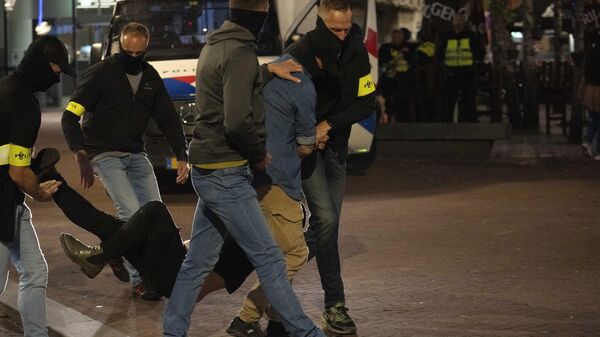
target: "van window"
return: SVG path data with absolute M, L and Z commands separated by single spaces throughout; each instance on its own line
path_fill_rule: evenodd
M 130 22 L 139 22 L 147 26 L 150 31 L 150 42 L 146 58 L 150 61 L 197 58 L 206 41 L 206 34 L 219 27 L 228 17 L 228 0 L 188 1 L 159 1 L 132 1 L 119 2 L 116 7 L 110 33 L 110 46 L 108 53 L 113 54 L 118 52 L 119 34 L 123 26 Z M 259 49 L 257 54 L 264 55 L 278 54 L 281 48 L 276 14 L 270 13 L 258 42 Z

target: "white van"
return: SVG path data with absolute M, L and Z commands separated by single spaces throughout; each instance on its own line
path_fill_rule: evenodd
M 118 52 L 118 38 L 121 28 L 126 24 L 133 21 L 145 24 L 151 31 L 150 43 L 146 58 L 160 74 L 179 114 L 187 137 L 191 139 L 197 113 L 194 100 L 196 83 L 195 72 L 198 56 L 205 42 L 207 33 L 211 30 L 219 27 L 228 16 L 228 0 L 121 0 L 116 3 L 110 26 L 108 39 L 101 47 L 96 49 L 96 60 Z M 286 46 L 303 34 L 315 28 L 318 0 L 271 0 L 270 12 L 258 42 L 259 63 L 268 62 L 280 55 Z M 363 29 L 373 68 L 372 75 L 377 80 L 377 36 L 375 6 L 375 0 L 350 0 L 353 10 L 353 21 Z M 156 171 L 176 169 L 177 162 L 169 147 L 157 127 L 151 122 L 145 137 L 147 153 Z M 353 126 L 349 144 L 349 152 L 351 156 L 368 155 L 372 147 L 375 124 L 375 110 L 373 116 Z

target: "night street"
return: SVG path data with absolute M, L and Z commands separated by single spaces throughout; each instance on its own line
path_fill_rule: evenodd
M 347 303 L 357 323 L 359 337 L 416 336 L 598 336 L 600 332 L 600 289 L 600 231 L 598 221 L 600 165 L 595 161 L 547 159 L 534 164 L 484 163 L 378 162 L 363 176 L 350 176 L 342 216 L 341 248 Z M 42 248 L 49 264 L 49 298 L 131 336 L 161 336 L 161 313 L 167 301 L 147 302 L 132 298 L 130 286 L 119 282 L 107 267 L 95 280 L 89 280 L 62 252 L 58 238 L 59 232 L 69 232 L 89 244 L 98 244 L 97 239 L 70 223 L 53 203 L 43 204 L 29 201 Z M 221 291 L 208 297 L 194 312 L 190 336 L 220 335 L 236 313 L 246 291 L 253 282 L 249 281 L 232 297 Z M 63 157 L 58 167 L 70 184 L 80 191 L 78 175 L 73 157 L 68 151 L 61 132 L 59 113 L 45 113 L 37 147 L 53 146 L 59 148 Z M 315 321 L 319 323 L 322 306 L 322 295 L 315 263 L 311 261 L 296 278 L 294 287 L 305 309 Z M 182 238 L 188 238 L 196 198 L 194 194 L 181 192 L 162 195 L 182 231 Z M 97 180 L 92 189 L 81 193 L 102 210 L 114 213 L 111 202 Z M 100 328 L 93 336 L 111 336 Z M 11 270 L 12 283 L 18 275 Z

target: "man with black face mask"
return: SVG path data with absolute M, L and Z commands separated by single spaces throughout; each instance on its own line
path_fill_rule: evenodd
M 31 169 L 32 157 L 32 148 L 35 143 L 41 122 L 41 113 L 35 93 L 45 91 L 60 80 L 60 71 L 74 77 L 74 73 L 68 66 L 68 54 L 65 45 L 54 37 L 46 36 L 34 41 L 28 48 L 16 71 L 0 79 L 0 194 L 2 198 L 0 205 L 0 293 L 4 291 L 8 278 L 9 261 L 13 263 L 20 275 L 18 301 L 25 335 L 33 337 L 47 337 L 46 316 L 47 265 L 41 250 L 31 219 L 31 213 L 25 202 L 25 194 L 40 202 L 49 202 L 61 183 L 54 182 L 40 183 Z
M 263 290 L 271 305 L 279 315 L 285 328 L 295 337 L 320 337 L 324 335 L 304 313 L 287 278 L 285 261 L 281 250 L 271 236 L 254 189 L 251 184 L 252 176 L 251 169 L 264 170 L 272 160 L 265 146 L 266 136 L 261 92 L 263 81 L 257 59 L 255 43 L 268 12 L 269 0 L 230 0 L 230 20 L 226 20 L 221 27 L 207 35 L 207 42 L 200 54 L 196 71 L 197 86 L 196 99 L 199 115 L 190 147 L 190 161 L 193 165 L 192 180 L 198 199 L 189 248 L 176 280 L 163 320 L 164 336 L 187 336 L 191 316 L 200 290 L 209 272 L 217 262 L 224 239 L 229 236 L 241 247 L 255 268 Z M 252 336 L 261 336 L 260 329 L 250 328 L 244 332 Z
M 111 198 L 117 210 L 119 218 L 126 221 L 143 205 L 150 201 L 161 200 L 157 182 L 152 167 L 146 155 L 142 138 L 152 117 L 165 137 L 178 160 L 177 183 L 182 184 L 187 180 L 189 171 L 187 160 L 187 144 L 181 123 L 160 76 L 154 68 L 144 60 L 149 40 L 149 29 L 140 23 L 128 23 L 121 31 L 119 53 L 91 67 L 82 74 L 71 100 L 63 114 L 62 121 L 63 131 L 70 148 L 74 153 L 80 169 L 82 187 L 89 188 L 94 184 L 94 173 L 99 177 Z M 129 273 L 124 269 L 121 260 L 110 262 L 114 274 L 125 283 L 130 279 L 134 290 L 134 294 L 144 299 L 155 300 L 161 297 L 145 288 L 142 280 L 134 269 L 128 266 Z M 83 115 L 82 127 L 78 123 Z
M 319 8 L 316 29 L 308 33 L 299 41 L 290 47 L 290 54 L 305 44 L 309 44 L 316 54 L 322 54 L 325 75 L 314 81 L 317 94 L 317 137 L 322 149 L 305 158 L 302 164 L 303 189 L 311 214 L 311 225 L 305 235 L 311 256 L 316 256 L 317 264 L 325 297 L 325 309 L 323 315 L 324 328 L 338 334 L 352 334 L 356 332 L 356 325 L 346 311 L 344 287 L 341 276 L 340 259 L 338 247 L 338 230 L 346 178 L 346 158 L 348 150 L 348 140 L 352 125 L 368 117 L 375 112 L 376 104 L 374 83 L 371 77 L 369 58 L 360 33 L 352 29 L 352 11 L 347 0 L 321 0 Z

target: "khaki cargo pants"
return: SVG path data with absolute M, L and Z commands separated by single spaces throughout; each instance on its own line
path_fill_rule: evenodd
M 304 215 L 301 206 L 300 202 L 290 198 L 279 186 L 270 186 L 270 189 L 256 189 L 261 207 L 270 231 L 274 239 L 281 249 L 286 261 L 287 275 L 290 282 L 300 269 L 306 264 L 308 255 L 308 248 L 304 239 L 303 224 Z M 266 311 L 270 319 L 278 320 L 277 314 L 271 309 L 268 301 L 258 281 L 257 281 L 247 295 L 240 311 L 239 316 L 244 322 L 258 322 Z

